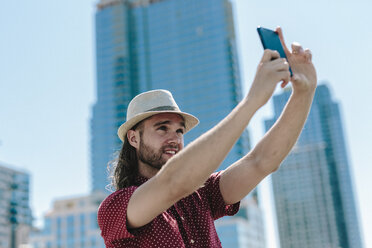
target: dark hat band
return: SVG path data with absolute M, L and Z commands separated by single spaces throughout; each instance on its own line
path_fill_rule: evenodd
M 172 106 L 159 106 L 161 107 L 157 107 L 152 109 L 150 109 L 145 112 L 156 111 L 163 111 L 167 110 L 172 111 L 178 111 L 180 110 L 176 107 Z

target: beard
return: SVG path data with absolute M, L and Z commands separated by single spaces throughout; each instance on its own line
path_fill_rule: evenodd
M 140 145 L 138 153 L 138 159 L 142 162 L 148 165 L 153 168 L 157 169 L 161 169 L 163 165 L 167 162 L 167 159 L 166 159 L 162 156 L 166 148 L 175 148 L 177 147 L 171 145 L 167 145 L 162 147 L 158 150 L 157 151 L 153 148 L 145 144 L 145 143 L 141 137 Z

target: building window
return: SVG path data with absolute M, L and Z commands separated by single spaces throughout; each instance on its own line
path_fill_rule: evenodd
M 90 215 L 90 228 L 91 230 L 95 230 L 98 229 L 97 214 L 96 212 L 92 212 Z

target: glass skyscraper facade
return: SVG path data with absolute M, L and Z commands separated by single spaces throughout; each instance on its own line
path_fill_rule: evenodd
M 333 248 L 358 248 L 363 247 L 360 235 L 356 205 L 354 198 L 351 171 L 348 160 L 340 112 L 338 103 L 333 100 L 329 89 L 325 83 L 318 86 L 307 122 L 295 146 L 288 157 L 284 160 L 279 170 L 272 175 L 273 188 L 281 247 L 288 248 L 295 248 L 299 247 L 308 248 L 326 247 Z M 291 90 L 287 90 L 281 94 L 274 96 L 274 117 L 265 122 L 267 131 L 278 118 L 291 94 Z
M 28 237 L 32 224 L 32 216 L 29 199 L 30 199 L 30 177 L 28 173 L 11 167 L 0 164 L 0 247 L 17 247 L 28 242 Z
M 96 20 L 97 93 L 97 99 L 93 109 L 93 115 L 91 121 L 91 173 L 92 191 L 104 190 L 107 183 L 107 163 L 115 157 L 114 153 L 120 149 L 122 144 L 116 134 L 118 128 L 125 120 L 127 107 L 131 99 L 139 93 L 154 89 L 166 89 L 171 91 L 181 110 L 191 113 L 200 119 L 200 125 L 185 135 L 185 146 L 218 123 L 235 107 L 242 98 L 242 94 L 231 2 L 227 0 L 101 0 L 97 5 Z M 251 229 L 262 235 L 255 240 L 259 245 L 250 247 L 262 248 L 264 234 L 262 221 L 257 200 L 257 191 L 251 194 L 252 212 L 254 207 L 255 215 L 241 214 L 248 210 L 244 206 L 240 213 L 241 217 L 224 218 L 216 224 L 223 247 L 243 247 Z M 248 132 L 245 131 L 235 145 L 219 169 L 224 169 L 247 153 L 250 149 Z M 228 225 L 222 221 L 235 222 L 229 228 L 235 228 L 237 222 L 242 223 L 234 236 L 223 235 Z M 229 242 L 234 239 L 239 239 L 240 241 Z M 249 216 L 256 216 L 252 220 Z
M 121 143 L 116 134 L 118 128 L 124 121 L 126 117 L 126 109 L 130 100 L 139 93 L 153 89 L 165 89 L 170 90 L 182 110 L 191 113 L 200 119 L 200 124 L 185 136 L 185 145 L 215 125 L 233 109 L 240 100 L 242 94 L 235 40 L 231 3 L 226 0 L 201 0 L 123 1 L 113 0 L 99 2 L 96 17 L 97 92 L 97 100 L 93 108 L 93 116 L 91 122 L 91 160 L 92 190 L 103 190 L 108 183 L 106 165 L 113 157 L 114 152 L 120 149 Z M 222 165 L 221 169 L 237 160 L 249 150 L 249 135 L 245 131 Z
M 240 209 L 238 213 L 232 217 L 225 217 L 216 221 L 216 229 L 220 239 L 223 248 L 266 248 L 266 242 L 264 232 L 263 234 L 264 226 L 262 216 L 262 211 L 257 201 L 257 195 L 251 194 L 248 198 L 241 202 Z

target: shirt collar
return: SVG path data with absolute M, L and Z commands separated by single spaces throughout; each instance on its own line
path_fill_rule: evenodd
M 135 185 L 138 186 L 139 186 L 148 181 L 149 179 L 140 175 L 137 175 L 135 179 Z

